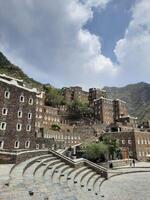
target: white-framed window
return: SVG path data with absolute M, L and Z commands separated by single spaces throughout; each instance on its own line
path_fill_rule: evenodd
M 145 152 L 143 150 L 143 156 L 145 156 Z
M 145 144 L 147 144 L 147 140 L 145 138 Z
M 44 149 L 45 148 L 45 144 L 42 144 L 42 148 Z
M 33 98 L 29 98 L 29 105 L 33 105 Z
M 139 155 L 141 158 L 142 155 L 140 151 L 139 150 Z
M 20 102 L 24 102 L 25 99 L 23 95 L 21 95 L 20 98 Z
M 22 111 L 20 109 L 18 112 L 18 118 L 22 118 Z
M 21 131 L 22 129 L 22 124 L 21 123 L 17 123 L 16 128 L 17 131 Z
M 125 144 L 125 140 L 122 140 L 122 144 Z
M 0 130 L 6 130 L 6 126 L 7 126 L 6 122 L 1 122 L 0 125 Z
M 36 144 L 36 149 L 39 149 L 39 144 Z
M 0 149 L 3 149 L 4 145 L 4 141 L 0 140 Z
M 138 144 L 140 144 L 140 139 L 138 139 Z
M 25 148 L 29 148 L 30 146 L 30 141 L 26 141 L 25 144 Z
M 2 115 L 7 115 L 8 111 L 8 109 L 6 108 L 2 108 Z
M 9 91 L 5 91 L 4 96 L 5 98 L 9 99 L 10 97 L 10 92 Z
M 132 142 L 129 138 L 128 143 L 128 144 L 132 144 Z
M 31 130 L 31 125 L 29 124 L 27 124 L 26 129 L 26 131 L 30 132 Z
M 15 149 L 19 148 L 20 142 L 19 141 L 15 141 L 14 148 L 17 148 Z
M 32 113 L 28 113 L 28 119 L 32 119 Z
M 141 144 L 143 144 L 143 138 L 141 141 Z

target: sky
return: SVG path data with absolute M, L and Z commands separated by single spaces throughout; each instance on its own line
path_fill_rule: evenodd
M 56 87 L 79 85 L 86 89 L 92 87 L 115 86 L 122 86 L 133 83 L 140 82 L 146 82 L 150 83 L 150 58 L 149 54 L 150 50 L 150 0 L 54 0 L 5 0 L 0 0 L 0 49 L 9 60 L 20 67 L 26 73 L 31 77 L 43 83 L 49 83 Z

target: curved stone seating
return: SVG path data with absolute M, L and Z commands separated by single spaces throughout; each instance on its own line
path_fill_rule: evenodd
M 98 174 L 94 171 L 96 166 L 90 162 L 82 160 L 84 159 L 74 161 L 62 155 L 62 156 L 57 153 L 51 154 L 34 157 L 14 166 L 10 172 L 10 180 L 6 191 L 0 194 L 0 199 L 22 200 L 22 197 L 27 200 L 33 199 L 38 200 L 88 200 L 86 199 L 98 200 L 100 197 L 99 189 L 101 181 L 103 180 L 102 175 L 104 174 Z M 88 164 L 83 164 L 84 161 Z

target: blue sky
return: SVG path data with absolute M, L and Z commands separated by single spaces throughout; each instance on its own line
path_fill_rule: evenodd
M 88 22 L 85 26 L 90 32 L 95 34 L 99 36 L 102 44 L 102 52 L 105 56 L 110 57 L 115 63 L 116 61 L 116 57 L 113 51 L 115 47 L 117 41 L 123 37 L 126 29 L 127 28 L 132 16 L 132 14 L 131 10 L 135 3 L 135 0 L 114 0 L 109 2 L 106 8 L 106 9 L 101 10 L 100 12 L 98 8 L 94 8 L 94 15 L 92 20 Z
M 49 83 L 57 87 L 76 85 L 80 85 L 86 89 L 90 87 L 117 86 L 121 86 L 142 81 L 150 83 L 150 58 L 149 54 L 150 50 L 150 0 L 60 0 L 14 0 L 8 1 L 0 0 L 0 50 L 14 63 L 19 66 L 31 77 L 44 83 Z

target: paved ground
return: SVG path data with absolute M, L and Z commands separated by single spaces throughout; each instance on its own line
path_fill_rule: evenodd
M 141 173 L 125 174 L 124 175 L 116 176 L 103 183 L 101 187 L 101 195 L 104 195 L 103 199 L 106 200 L 150 200 L 150 172 Z
M 137 163 L 135 168 L 127 166 L 125 167 L 117 168 L 113 170 L 109 170 L 109 175 L 111 178 L 103 183 L 100 190 L 102 196 L 104 195 L 103 199 L 106 200 L 150 200 L 150 188 L 149 190 L 150 184 L 150 163 L 140 162 L 141 163 Z M 113 175 L 118 175 L 116 176 Z M 110 176 L 115 176 L 113 177 Z

